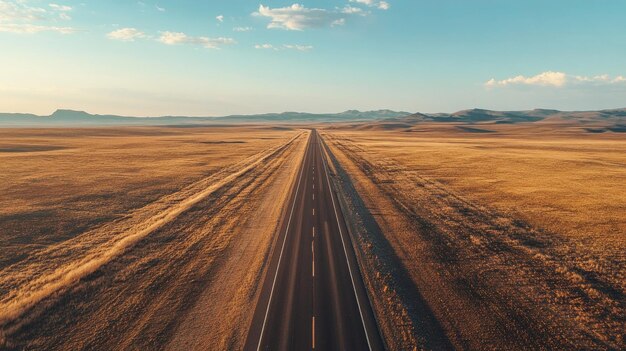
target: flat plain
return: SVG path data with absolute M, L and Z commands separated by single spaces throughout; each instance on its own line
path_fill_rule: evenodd
M 192 348 L 212 344 L 217 349 L 236 347 L 245 335 L 256 296 L 256 287 L 273 239 L 273 234 L 306 140 L 306 132 L 287 128 L 204 128 L 128 127 L 124 128 L 63 129 L 6 129 L 0 131 L 0 173 L 1 177 L 0 246 L 0 348 L 17 349 Z
M 363 267 L 377 313 L 385 315 L 380 327 L 388 340 L 394 340 L 393 348 L 446 349 L 619 349 L 624 347 L 626 279 L 626 192 L 626 136 L 622 133 L 592 133 L 574 124 L 444 124 L 419 124 L 410 128 L 372 124 L 364 128 L 333 126 L 322 133 L 333 153 L 346 200 L 354 214 Z
M 528 123 L 428 123 L 401 122 L 317 124 L 324 155 L 376 319 L 387 348 L 396 350 L 491 349 L 586 349 L 609 350 L 625 348 L 626 312 L 626 192 L 626 134 L 566 120 Z M 267 125 L 250 126 L 136 127 L 0 129 L 0 345 L 0 349 L 242 349 L 278 239 L 312 127 Z

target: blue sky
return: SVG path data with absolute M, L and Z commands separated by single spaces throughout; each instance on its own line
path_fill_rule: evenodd
M 286 111 L 331 112 L 349 109 L 388 109 L 429 112 L 451 111 L 476 107 L 498 109 L 556 108 L 569 110 L 626 107 L 626 0 L 369 0 L 267 1 L 232 0 L 216 1 L 160 0 L 55 1 L 23 0 L 0 0 L 0 111 L 48 113 L 61 108 L 130 115 L 216 115 Z

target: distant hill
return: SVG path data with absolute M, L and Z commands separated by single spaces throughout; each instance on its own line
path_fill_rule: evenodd
M 435 123 L 473 125 L 506 124 L 533 123 L 560 123 L 577 124 L 583 127 L 588 127 L 590 132 L 622 132 L 626 131 L 626 109 L 617 109 L 594 111 L 563 111 L 543 109 L 538 109 L 523 111 L 496 111 L 481 109 L 471 109 L 450 113 L 441 113 L 429 114 L 417 113 L 406 116 L 388 118 L 384 120 L 353 124 L 348 127 L 365 130 L 408 130 L 422 123 Z M 462 130 L 481 130 L 475 128 Z
M 412 113 L 387 110 L 367 111 L 351 110 L 339 113 L 320 114 L 293 112 L 273 113 L 254 115 L 235 115 L 219 117 L 196 117 L 174 116 L 152 117 L 132 117 L 109 115 L 102 115 L 90 114 L 83 111 L 65 110 L 61 109 L 48 116 L 40 116 L 32 114 L 0 113 L 0 126 L 97 126 L 136 125 L 152 126 L 161 125 L 205 125 L 251 123 L 270 123 L 274 122 L 287 123 L 322 123 L 354 121 L 352 122 L 381 120 L 388 118 L 395 118 L 407 116 Z
M 294 112 L 273 113 L 253 115 L 234 115 L 219 117 L 196 117 L 174 116 L 152 117 L 133 117 L 89 114 L 83 111 L 65 110 L 61 109 L 48 116 L 40 116 L 32 114 L 22 114 L 0 113 L 0 127 L 15 126 L 30 126 L 34 127 L 57 126 L 161 126 L 165 125 L 176 126 L 249 124 L 277 123 L 284 124 L 313 123 L 339 123 L 338 128 L 353 128 L 365 130 L 408 130 L 424 123 L 435 123 L 471 125 L 537 123 L 576 123 L 582 127 L 589 128 L 588 132 L 619 132 L 626 131 L 626 109 L 618 109 L 594 111 L 563 111 L 544 109 L 538 109 L 523 111 L 497 111 L 481 109 L 472 109 L 449 113 L 436 113 L 428 114 L 386 110 L 366 111 L 350 110 L 338 113 L 321 114 Z

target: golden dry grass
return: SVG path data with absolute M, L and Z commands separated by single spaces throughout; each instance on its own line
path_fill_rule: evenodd
M 626 134 L 598 135 L 572 132 L 568 130 L 561 132 L 552 128 L 533 128 L 490 126 L 481 128 L 499 131 L 494 134 L 472 134 L 434 126 L 425 126 L 422 133 L 398 132 L 334 132 L 338 137 L 348 140 L 364 150 L 371 159 L 391 159 L 410 171 L 441 183 L 471 199 L 508 213 L 512 212 L 540 227 L 607 249 L 624 249 L 626 244 L 626 193 L 622 190 L 626 182 Z
M 4 130 L 12 139 L 3 146 L 12 167 L 6 168 L 14 187 L 21 187 L 25 192 L 7 192 L 2 201 L 20 200 L 23 206 L 5 209 L 8 220 L 0 221 L 4 233 L 14 232 L 19 240 L 4 234 L 1 248 L 7 253 L 0 276 L 0 347 L 61 349 L 94 348 L 162 348 L 171 342 L 170 348 L 206 349 L 206 344 L 218 349 L 237 347 L 243 342 L 257 294 L 256 287 L 259 283 L 285 198 L 288 194 L 306 139 L 301 131 L 258 128 L 124 128 L 118 129 L 62 130 Z M 63 223 L 52 230 L 30 213 L 43 210 L 49 212 L 48 223 Z M 33 179 L 50 183 L 50 187 L 35 188 Z M 196 311 L 204 311 L 202 321 L 193 316 Z M 37 163 L 47 163 L 47 168 L 38 168 Z
M 15 262 L 27 256 L 29 252 L 72 237 L 97 225 L 123 217 L 130 210 L 151 202 L 196 180 L 210 175 L 222 168 L 236 163 L 260 151 L 281 144 L 297 132 L 252 128 L 242 129 L 222 128 L 130 128 L 69 129 L 0 129 L 0 228 L 0 248 L 3 252 L 0 262 L 0 266 Z
M 453 125 L 416 125 L 411 131 L 397 131 L 329 129 L 323 134 L 340 167 L 345 170 L 342 184 L 353 184 L 355 191 L 344 190 L 360 225 L 357 237 L 370 278 L 375 307 L 383 320 L 383 329 L 400 347 L 437 348 L 572 348 L 613 349 L 624 347 L 624 297 L 626 293 L 626 236 L 626 194 L 622 189 L 626 181 L 626 137 L 622 134 L 590 134 L 577 127 L 546 125 L 473 125 L 470 130 Z M 478 132 L 473 128 L 497 131 L 492 133 Z

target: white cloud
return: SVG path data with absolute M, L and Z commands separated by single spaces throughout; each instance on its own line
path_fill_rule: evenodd
M 390 8 L 390 4 L 386 1 L 363 0 L 349 0 L 350 2 L 357 3 L 368 6 L 369 7 L 375 7 L 382 10 L 387 10 Z
M 70 27 L 48 26 L 38 25 L 26 23 L 24 24 L 4 24 L 0 23 L 0 32 L 4 32 L 20 34 L 32 34 L 42 32 L 56 32 L 62 34 L 71 34 L 77 32 L 78 30 L 74 28 Z
M 559 87 L 564 85 L 567 77 L 565 73 L 559 72 L 547 71 L 531 77 L 526 77 L 522 75 L 498 81 L 492 78 L 484 84 L 490 87 L 496 86 L 519 85 L 529 85 L 552 86 Z
M 255 49 L 272 50 L 278 51 L 283 50 L 293 50 L 305 52 L 305 51 L 309 51 L 313 49 L 313 46 L 309 45 L 288 44 L 284 44 L 281 46 L 275 46 L 271 44 L 258 44 L 254 45 Z
M 292 45 L 287 44 L 283 45 L 283 48 L 288 49 L 300 51 L 309 51 L 313 49 L 313 46 L 309 45 Z
M 71 6 L 55 4 L 56 3 L 50 3 L 49 6 L 53 11 L 57 13 L 59 19 L 68 21 L 71 20 L 71 16 L 67 13 L 72 11 L 73 9 Z
M 535 86 L 558 87 L 563 87 L 567 85 L 586 84 L 604 85 L 605 84 L 613 84 L 626 82 L 626 78 L 620 76 L 612 77 L 606 74 L 595 76 L 585 76 L 569 75 L 563 72 L 548 71 L 529 77 L 521 75 L 501 80 L 497 80 L 493 78 L 484 83 L 486 87 L 504 87 L 514 85 L 528 85 Z
M 158 40 L 162 43 L 169 45 L 183 44 L 196 45 L 202 46 L 206 48 L 217 49 L 221 47 L 221 46 L 234 44 L 236 43 L 234 39 L 221 37 L 217 38 L 199 37 L 188 36 L 187 34 L 180 32 L 174 32 L 166 31 L 162 32 Z
M 56 3 L 52 3 L 48 5 L 55 10 L 63 12 L 67 12 L 72 11 L 73 8 L 71 6 L 55 4 Z
M 247 32 L 252 30 L 252 28 L 250 27 L 235 27 L 234 26 L 233 31 L 238 32 Z
M 586 76 L 572 76 L 571 78 L 573 82 L 582 83 L 610 84 L 621 83 L 626 82 L 626 78 L 623 76 L 618 76 L 612 77 L 607 74 L 602 74 L 604 75 L 599 75 L 590 77 Z
M 349 14 L 365 14 L 365 12 L 361 8 L 350 6 L 345 6 L 341 11 L 342 13 Z
M 206 48 L 215 49 L 219 49 L 221 46 L 235 44 L 235 39 L 222 37 L 212 38 L 200 36 L 196 37 L 187 35 L 186 33 L 180 32 L 162 31 L 156 39 L 158 42 L 169 45 L 185 44 L 201 46 Z M 153 37 L 135 28 L 121 28 L 107 34 L 108 39 L 131 42 L 140 39 L 148 39 Z
M 157 10 L 157 11 L 161 12 L 165 12 L 166 10 L 165 8 L 158 6 L 160 5 L 155 5 L 155 7 Z
M 290 6 L 279 8 L 271 8 L 268 6 L 260 5 L 258 11 L 252 15 L 271 18 L 267 28 L 276 28 L 288 30 L 302 30 L 308 28 L 316 28 L 341 25 L 345 24 L 345 14 L 340 10 L 329 10 L 317 8 L 307 8 L 297 3 Z
M 216 18 L 219 22 L 223 22 L 224 21 L 224 17 L 223 15 L 220 15 L 216 16 Z
M 45 19 L 46 9 L 39 7 L 31 6 L 27 5 L 24 1 L 8 1 L 0 0 L 0 21 L 5 22 L 30 21 L 33 21 Z
M 618 76 L 613 79 L 614 84 L 615 83 L 621 83 L 626 82 L 626 77 L 622 76 Z
M 110 39 L 124 41 L 133 41 L 137 39 L 142 39 L 147 37 L 145 33 L 134 28 L 122 28 L 111 32 L 106 35 Z
M 22 0 L 16 0 L 12 1 L 0 0 L 0 31 L 21 34 L 29 34 L 43 32 L 55 32 L 65 34 L 77 32 L 75 28 L 63 26 L 50 25 L 46 23 L 52 20 L 70 20 L 71 16 L 67 13 L 74 9 L 70 6 L 51 3 L 47 8 L 29 5 L 28 1 Z

